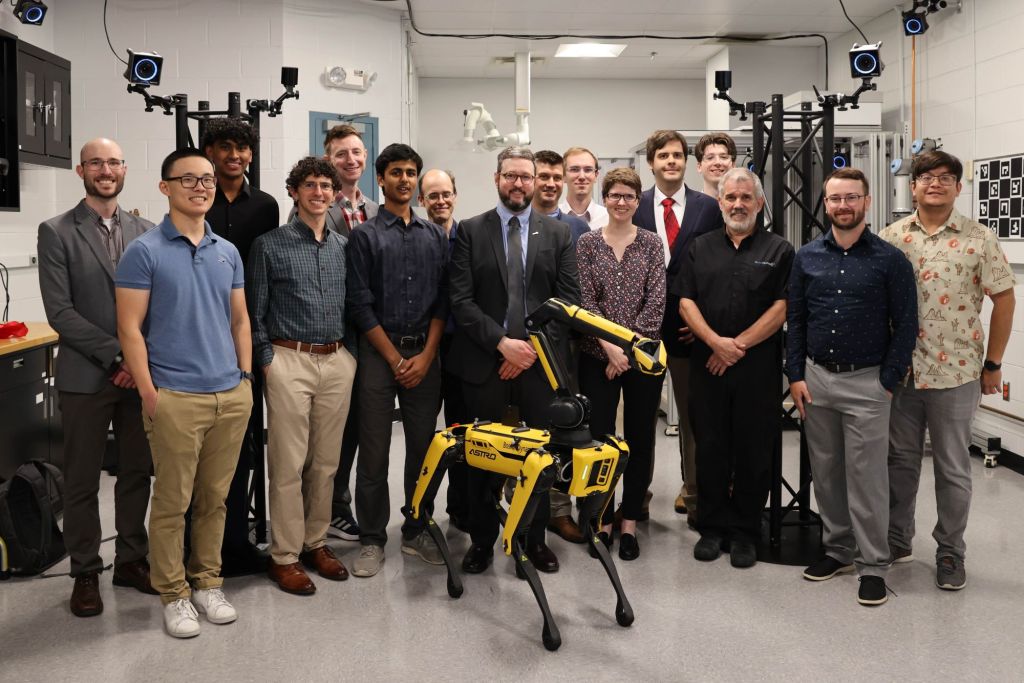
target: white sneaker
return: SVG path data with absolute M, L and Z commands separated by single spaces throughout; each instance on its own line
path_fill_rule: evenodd
M 235 609 L 227 600 L 220 588 L 212 588 L 207 590 L 193 589 L 191 596 L 191 600 L 198 612 L 204 614 L 209 622 L 216 624 L 225 624 L 233 622 L 237 619 L 237 613 Z
M 165 629 L 169 635 L 178 638 L 190 638 L 200 634 L 200 626 L 196 610 L 188 599 L 179 599 L 164 606 L 164 621 Z

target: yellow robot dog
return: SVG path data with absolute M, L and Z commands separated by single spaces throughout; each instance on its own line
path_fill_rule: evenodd
M 601 441 L 592 440 L 589 429 L 589 401 L 584 395 L 573 395 L 568 388 L 568 373 L 546 330 L 551 323 L 561 325 L 615 344 L 624 350 L 632 367 L 645 374 L 658 375 L 666 370 L 666 355 L 662 342 L 640 337 L 628 329 L 553 297 L 528 316 L 526 324 L 530 339 L 555 396 L 548 411 L 548 425 L 544 428 L 476 421 L 471 425 L 455 425 L 437 433 L 428 449 L 410 506 L 402 512 L 418 520 L 425 506 L 432 502 L 449 464 L 464 461 L 468 466 L 515 478 L 516 485 L 507 513 L 498 497 L 494 502 L 503 527 L 502 546 L 505 553 L 515 558 L 517 574 L 528 581 L 544 618 L 542 641 L 547 650 L 556 650 L 562 642 L 536 571 L 524 553 L 524 539 L 541 496 L 554 486 L 579 499 L 579 524 L 608 575 L 617 596 L 616 619 L 621 626 L 629 626 L 635 618 L 607 549 L 596 537 L 600 519 L 629 460 L 626 442 L 610 434 Z M 454 573 L 445 537 L 431 517 L 426 526 L 441 552 L 448 571 L 447 586 L 450 597 L 459 598 L 464 590 L 460 578 Z

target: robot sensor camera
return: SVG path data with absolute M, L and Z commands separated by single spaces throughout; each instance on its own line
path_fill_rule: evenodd
M 128 49 L 128 67 L 124 76 L 130 83 L 146 86 L 159 85 L 162 72 L 162 66 L 163 58 L 155 52 L 135 52 Z

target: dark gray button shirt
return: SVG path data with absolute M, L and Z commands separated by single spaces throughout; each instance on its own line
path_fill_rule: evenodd
M 311 229 L 296 215 L 290 222 L 257 238 L 252 247 L 248 265 L 249 276 L 246 285 L 251 319 L 254 353 L 257 363 L 263 367 L 273 360 L 272 338 L 320 344 L 338 341 L 345 335 L 346 256 L 347 239 L 333 231 L 325 229 L 323 242 L 317 242 Z

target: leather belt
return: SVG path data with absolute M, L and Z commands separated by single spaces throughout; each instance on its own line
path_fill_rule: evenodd
M 323 344 L 306 343 L 290 340 L 275 339 L 270 341 L 274 345 L 298 351 L 302 353 L 306 353 L 323 355 L 337 352 L 343 345 L 340 341 Z
M 836 374 L 850 372 L 874 367 L 878 367 L 878 364 L 865 363 L 865 364 L 838 363 L 830 362 L 822 362 L 814 360 L 815 365 L 831 373 Z
M 406 350 L 413 350 L 423 348 L 425 344 L 426 338 L 426 334 L 410 335 L 402 335 L 387 333 L 390 339 L 397 349 Z

